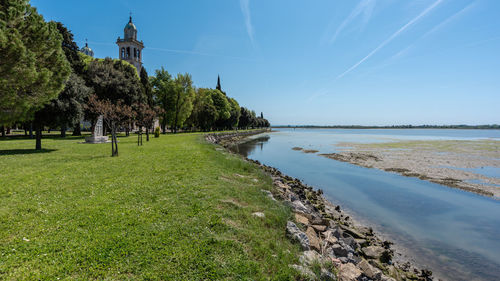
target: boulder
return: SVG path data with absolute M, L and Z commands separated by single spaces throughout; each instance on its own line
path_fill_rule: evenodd
M 301 245 L 303 250 L 310 250 L 310 244 L 308 236 L 297 227 L 294 222 L 288 221 L 287 223 L 286 232 L 287 236 L 293 241 L 296 241 Z
M 265 216 L 265 214 L 261 212 L 256 212 L 252 213 L 252 216 L 262 218 L 266 217 Z
M 366 256 L 373 259 L 379 259 L 382 255 L 385 250 L 383 247 L 377 246 L 367 246 L 369 247 L 362 248 L 362 250 L 365 256 Z
M 309 225 L 309 221 L 308 218 L 300 214 L 296 213 L 295 214 L 295 220 L 300 223 L 301 223 L 306 226 Z
M 310 211 L 309 210 L 300 200 L 296 200 L 289 203 L 293 210 L 296 212 L 306 213 Z
M 341 264 L 339 271 L 338 276 L 339 281 L 356 281 L 360 277 L 362 273 L 354 264 L 351 263 Z
M 343 247 L 339 244 L 335 244 L 328 248 L 327 253 L 329 253 L 329 254 L 333 253 L 334 256 L 339 258 L 343 257 L 347 257 L 347 256 L 349 252 L 346 248 Z
M 260 190 L 263 192 L 266 194 L 267 194 L 268 197 L 274 201 L 276 201 L 276 200 L 271 192 L 267 190 Z
M 309 246 L 313 248 L 320 252 L 321 252 L 320 242 L 321 242 L 317 235 L 315 231 L 312 227 L 308 227 L 305 233 L 307 236 L 309 240 Z
M 308 266 L 312 265 L 315 261 L 320 261 L 321 257 L 321 256 L 318 252 L 311 250 L 307 251 L 304 251 L 303 253 L 299 258 L 300 263 L 303 265 Z
M 321 269 L 320 280 L 325 281 L 336 281 L 337 279 L 335 275 L 331 272 L 323 268 Z
M 313 228 L 317 231 L 321 232 L 325 231 L 327 227 L 324 225 L 312 225 Z
M 360 269 L 365 275 L 371 279 L 376 280 L 381 280 L 382 272 L 378 269 L 370 265 L 367 261 L 363 259 L 362 261 L 357 264 Z
M 301 274 L 301 276 L 306 278 L 310 280 L 314 280 L 316 279 L 316 275 L 308 268 L 300 265 L 296 265 L 294 264 L 289 266 L 292 268 L 293 268 Z
M 347 245 L 351 247 L 351 248 L 355 250 L 357 249 L 359 245 L 356 242 L 353 237 L 347 236 L 349 237 L 340 238 L 339 240 L 343 242 Z

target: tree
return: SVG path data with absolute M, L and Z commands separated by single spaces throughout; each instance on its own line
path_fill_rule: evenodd
M 212 98 L 211 93 L 212 89 L 200 88 L 196 90 L 196 94 L 193 103 L 193 108 L 192 112 L 190 116 L 186 122 L 192 128 L 198 128 L 204 131 L 209 131 L 215 126 L 215 122 L 218 116 L 217 109 L 214 104 Z
M 146 132 L 151 126 L 151 125 L 156 117 L 156 110 L 152 108 L 147 104 L 143 103 L 140 103 L 135 105 L 136 111 L 136 125 L 139 126 L 138 139 L 138 145 L 142 145 L 142 127 L 146 127 Z M 147 133 L 147 141 L 149 141 L 149 134 Z
M 80 122 L 80 121 L 83 116 L 84 106 L 85 102 L 92 91 L 90 88 L 85 85 L 85 81 L 73 72 L 66 83 L 66 87 L 64 89 L 56 99 L 54 99 L 35 114 L 35 121 L 41 125 L 60 126 L 61 130 L 61 136 L 65 137 L 66 128 Z
M 134 117 L 134 113 L 131 106 L 124 104 L 121 99 L 114 103 L 109 100 L 99 100 L 96 95 L 92 95 L 89 99 L 87 106 L 89 110 L 94 112 L 98 115 L 102 115 L 105 122 L 107 126 L 111 129 L 112 141 L 112 157 L 118 156 L 117 135 L 117 129 L 121 126 L 125 125 L 130 119 Z
M 168 122 L 168 117 L 167 112 L 170 110 L 169 105 L 169 96 L 173 95 L 174 86 L 174 82 L 170 74 L 162 67 L 160 70 L 156 70 L 155 76 L 150 78 L 153 91 L 153 99 L 162 111 L 159 115 L 160 119 L 160 124 L 162 128 L 162 132 L 166 134 L 166 126 Z
M 253 125 L 255 122 L 255 118 L 251 111 L 244 107 L 241 107 L 241 115 L 239 119 L 239 127 L 243 129 L 247 129 L 249 127 L 253 126 Z
M 215 89 L 215 90 L 211 89 L 210 92 L 212 100 L 217 112 L 217 119 L 215 123 L 217 129 L 223 129 L 227 120 L 231 117 L 231 107 L 225 95 L 220 91 Z
M 86 72 L 86 76 L 87 84 L 93 88 L 98 100 L 104 101 L 107 100 L 116 105 L 119 100 L 121 104 L 131 107 L 135 103 L 144 98 L 139 76 L 135 67 L 129 63 L 121 60 L 113 60 L 109 58 L 104 59 L 91 61 Z M 86 117 L 94 124 L 97 119 L 96 111 L 90 110 L 86 113 Z
M 61 46 L 62 38 L 54 22 L 47 23 L 43 18 L 27 0 L 1 0 L 0 9 L 0 123 L 3 124 L 30 119 L 35 111 L 57 96 L 63 90 L 65 82 L 70 73 L 70 68 Z M 37 149 L 41 149 L 40 139 L 37 138 Z M 41 133 L 41 128 L 37 129 Z M 37 135 L 41 139 L 41 134 Z
M 140 73 L 140 81 L 143 89 L 143 93 L 146 100 L 145 103 L 146 101 L 147 108 L 144 109 L 149 109 L 156 115 L 156 111 L 154 110 L 153 109 L 154 105 L 154 101 L 152 87 L 148 74 L 145 68 L 146 67 L 142 67 Z M 149 141 L 149 133 L 152 128 L 154 121 L 155 116 L 154 116 L 150 123 L 146 123 L 144 124 L 146 131 L 147 141 Z M 148 112 L 148 114 L 151 113 L 151 112 Z
M 230 118 L 227 119 L 226 125 L 226 129 L 231 129 L 236 128 L 238 127 L 239 119 L 241 115 L 241 109 L 238 103 L 235 99 L 231 98 L 227 98 L 230 106 Z

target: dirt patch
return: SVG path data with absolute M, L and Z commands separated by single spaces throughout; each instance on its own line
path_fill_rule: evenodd
M 299 151 L 303 150 L 303 148 L 299 147 L 293 147 L 292 150 Z
M 318 151 L 319 150 L 310 149 L 308 150 L 303 150 L 304 153 L 317 153 Z

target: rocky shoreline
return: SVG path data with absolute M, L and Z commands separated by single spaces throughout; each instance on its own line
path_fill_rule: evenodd
M 289 265 L 300 272 L 305 279 L 312 280 L 337 280 L 348 281 L 361 280 L 365 281 L 374 280 L 434 280 L 431 271 L 424 269 L 418 269 L 409 262 L 393 262 L 394 252 L 391 248 L 392 243 L 379 238 L 370 227 L 356 226 L 351 218 L 342 211 L 340 207 L 329 202 L 323 195 L 322 190 L 315 190 L 311 187 L 304 184 L 299 180 L 283 174 L 275 168 L 264 165 L 258 161 L 246 158 L 246 160 L 255 163 L 271 176 L 274 188 L 273 192 L 265 191 L 271 199 L 281 201 L 292 209 L 294 216 L 294 221 L 287 221 L 286 232 L 287 237 L 300 245 L 304 251 L 299 259 L 300 264 Z M 220 144 L 226 148 L 234 144 L 231 140 L 240 142 L 249 135 L 260 134 L 255 131 L 253 134 L 247 133 L 243 134 L 233 133 L 225 135 L 221 134 L 215 134 L 206 135 L 205 138 L 208 142 Z

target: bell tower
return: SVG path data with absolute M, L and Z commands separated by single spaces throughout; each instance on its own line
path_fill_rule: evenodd
M 142 41 L 137 41 L 137 30 L 136 26 L 132 23 L 132 16 L 130 15 L 129 21 L 126 25 L 124 29 L 124 37 L 122 40 L 119 36 L 116 42 L 119 48 L 119 58 L 128 62 L 135 66 L 139 74 L 142 67 L 142 52 L 144 45 Z

